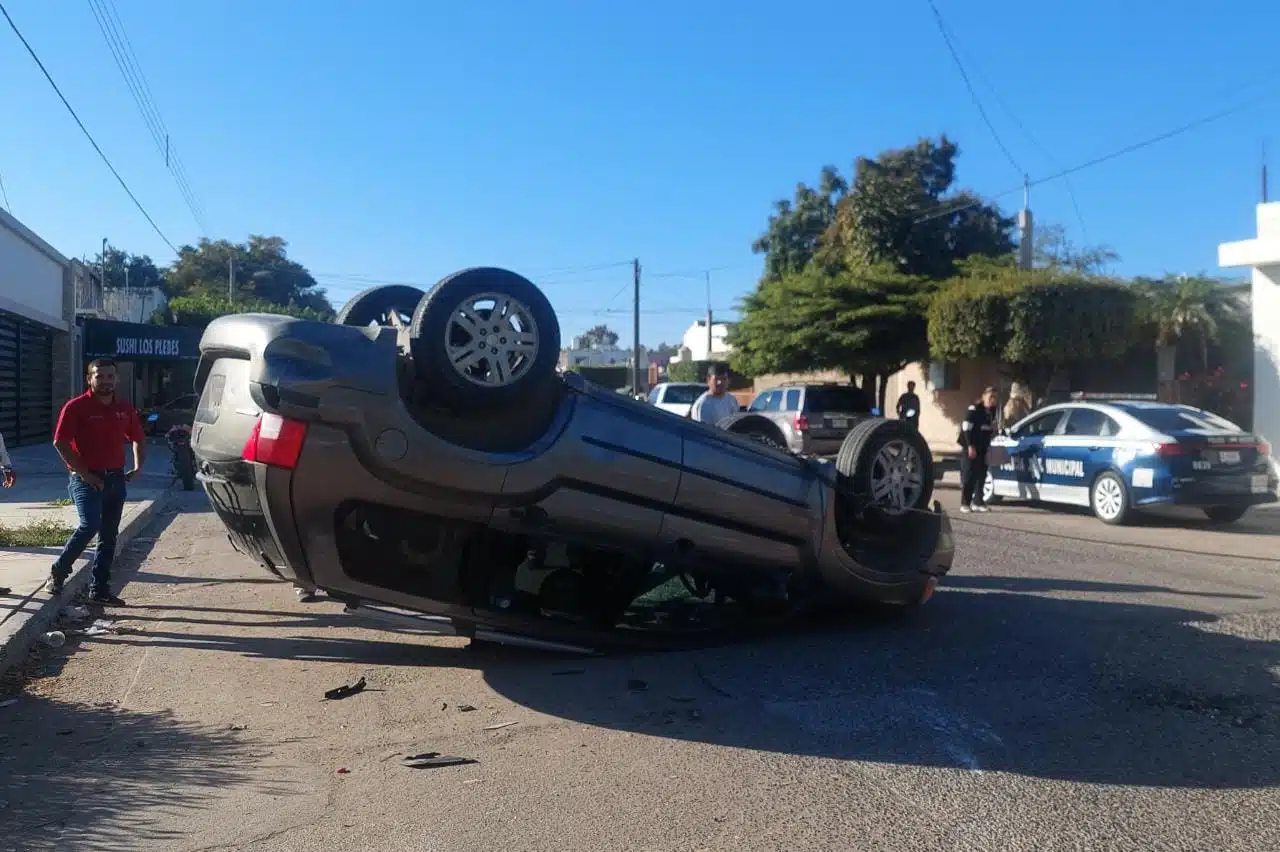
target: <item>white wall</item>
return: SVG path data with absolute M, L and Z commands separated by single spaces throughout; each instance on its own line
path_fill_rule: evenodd
M 46 243 L 11 216 L 0 209 L 0 308 L 59 329 L 67 330 L 68 324 L 63 318 L 63 270 L 67 261 Z
M 1251 295 L 1255 354 L 1253 387 L 1254 401 L 1254 431 L 1266 438 L 1273 446 L 1273 458 L 1280 449 L 1280 201 L 1257 206 L 1257 238 L 1219 245 L 1219 264 L 1224 267 L 1252 267 Z
M 681 351 L 671 360 L 675 361 L 684 360 L 684 350 L 689 350 L 689 361 L 703 361 L 727 358 L 733 349 L 725 341 L 729 328 L 729 324 L 713 322 L 711 330 L 711 348 L 708 352 L 707 328 L 705 320 L 699 320 L 689 327 L 683 335 Z

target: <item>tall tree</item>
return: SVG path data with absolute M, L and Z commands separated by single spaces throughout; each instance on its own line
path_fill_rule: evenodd
M 842 260 L 846 265 L 892 263 L 903 273 L 939 280 L 952 276 L 958 261 L 973 255 L 995 257 L 1009 254 L 1013 249 L 1012 230 L 1016 222 L 968 190 L 954 190 L 959 146 L 944 135 L 937 140 L 922 138 L 912 147 L 886 151 L 873 158 L 860 157 L 856 163 L 853 184 L 836 205 L 835 219 L 825 238 L 833 259 Z
M 584 348 L 601 347 L 605 348 L 615 346 L 620 336 L 603 323 L 588 329 L 580 335 L 579 340 Z
M 792 201 L 784 199 L 776 201 L 765 232 L 752 243 L 752 251 L 765 256 L 765 278 L 776 279 L 786 274 L 801 271 L 817 253 L 822 239 L 834 221 L 837 205 L 848 189 L 848 184 L 835 167 L 827 165 L 821 171 L 819 183 L 816 189 L 802 183 L 798 184 Z
M 103 253 L 99 252 L 92 261 L 95 267 L 104 269 L 105 275 L 104 286 L 108 288 L 137 288 L 141 289 L 157 287 L 164 291 L 166 287 L 165 276 L 148 255 L 135 255 L 109 245 L 104 259 Z
M 1220 280 L 1204 276 L 1166 276 L 1159 279 L 1138 278 L 1135 283 L 1143 297 L 1144 318 L 1153 333 L 1157 347 L 1194 348 L 1200 366 L 1208 369 L 1210 348 L 1219 342 L 1222 324 L 1238 329 L 1243 324 L 1242 308 Z
M 197 246 L 182 246 L 167 276 L 171 294 L 175 296 L 207 294 L 228 295 L 234 267 L 235 295 L 238 300 L 255 298 L 279 305 L 294 305 L 323 312 L 333 310 L 324 292 L 305 267 L 287 257 L 287 242 L 280 237 L 251 235 L 247 242 L 238 244 L 225 240 L 201 240 Z
M 1059 224 L 1036 225 L 1033 252 L 1035 266 L 1055 268 L 1086 275 L 1104 275 L 1111 265 L 1121 260 L 1119 254 L 1107 245 L 1078 247 L 1068 237 L 1065 227 Z
M 728 342 L 735 348 L 730 360 L 735 369 L 749 375 L 834 369 L 862 379 L 863 391 L 875 394 L 883 411 L 887 377 L 928 354 L 926 308 L 933 285 L 924 277 L 904 275 L 889 264 L 838 269 L 811 263 L 803 270 L 765 281 L 743 301 L 741 321 L 731 330 Z

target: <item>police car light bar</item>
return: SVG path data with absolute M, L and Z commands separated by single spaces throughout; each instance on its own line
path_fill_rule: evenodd
M 1070 399 L 1075 400 L 1122 400 L 1145 401 L 1158 401 L 1158 395 L 1154 393 L 1127 393 L 1088 392 L 1079 391 L 1070 393 Z

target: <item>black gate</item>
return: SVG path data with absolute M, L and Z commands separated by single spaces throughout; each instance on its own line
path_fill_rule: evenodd
M 51 441 L 53 427 L 52 414 L 53 331 L 42 325 L 0 310 L 0 428 L 7 446 L 12 447 Z

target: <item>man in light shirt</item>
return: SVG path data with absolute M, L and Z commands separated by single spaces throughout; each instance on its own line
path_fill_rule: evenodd
M 16 475 L 11 466 L 11 460 L 8 454 L 4 441 L 2 432 L 0 435 L 0 483 L 6 488 L 12 487 L 16 481 Z M 0 586 L 0 595 L 7 595 L 11 593 L 11 588 Z
M 729 373 L 727 365 L 720 363 L 712 364 L 708 372 L 707 379 L 708 390 L 699 396 L 691 408 L 690 418 L 713 426 L 730 415 L 738 413 L 742 407 L 737 398 L 728 393 Z

